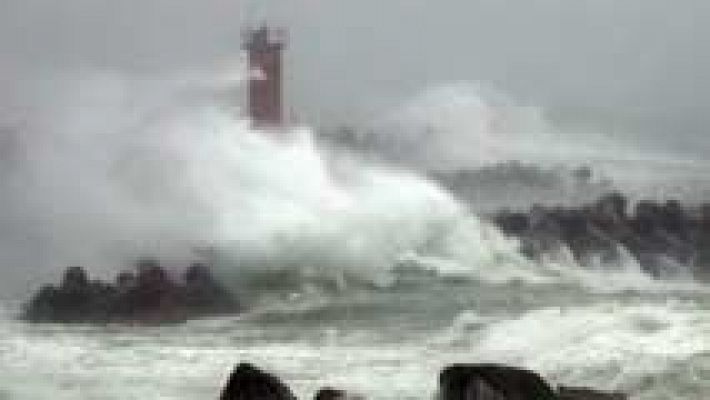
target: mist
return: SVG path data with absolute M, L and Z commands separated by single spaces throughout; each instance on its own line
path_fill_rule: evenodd
M 289 2 L 250 2 L 211 0 L 198 3 L 155 0 L 148 2 L 9 0 L 0 5 L 0 137 L 2 208 L 0 212 L 4 288 L 19 292 L 69 263 L 88 263 L 100 271 L 113 271 L 139 254 L 154 253 L 181 259 L 191 243 L 242 237 L 245 231 L 225 233 L 225 226 L 254 226 L 246 216 L 251 212 L 268 216 L 263 197 L 223 192 L 215 182 L 234 178 L 223 167 L 248 149 L 262 155 L 264 171 L 275 161 L 300 165 L 307 154 L 312 171 L 326 171 L 322 151 L 312 149 L 306 132 L 296 147 L 275 147 L 252 135 L 239 114 L 243 95 L 240 32 L 244 26 L 266 20 L 289 28 L 287 95 L 292 119 L 315 129 L 343 124 L 380 129 L 395 139 L 395 149 L 411 148 L 409 166 L 431 168 L 467 166 L 510 159 L 536 160 L 592 159 L 601 153 L 618 157 L 700 160 L 709 149 L 704 136 L 708 90 L 704 77 L 709 53 L 703 43 L 703 21 L 710 13 L 705 3 L 690 1 L 681 4 L 659 1 L 524 1 L 360 2 L 306 0 Z M 285 199 L 321 204 L 323 192 L 336 197 L 326 175 L 309 179 L 315 197 L 303 199 L 284 177 L 264 177 L 278 183 Z M 432 126 L 442 129 L 423 147 L 418 134 Z M 322 208 L 308 208 L 302 218 L 317 218 Z M 423 200 L 440 192 L 423 184 Z M 503 123 L 492 130 L 488 123 L 492 112 Z M 540 143 L 567 143 L 541 152 Z M 247 138 L 227 147 L 231 135 Z M 236 201 L 256 208 L 233 209 Z M 227 215 L 239 222 L 225 224 Z M 249 191 L 261 190 L 252 181 Z
M 270 132 L 256 131 L 224 94 L 241 85 L 238 66 L 174 75 L 128 75 L 108 71 L 66 75 L 60 79 L 37 83 L 39 91 L 60 93 L 34 105 L 26 124 L 6 131 L 8 158 L 2 159 L 2 191 L 7 194 L 0 216 L 3 222 L 0 263 L 6 266 L 3 271 L 3 295 L 20 297 L 29 285 L 56 275 L 67 265 L 84 265 L 96 276 L 110 276 L 129 267 L 141 256 L 156 256 L 173 270 L 204 256 L 206 252 L 218 255 L 220 274 L 229 281 L 237 281 L 249 270 L 263 271 L 289 269 L 308 276 L 341 281 L 348 276 L 377 285 L 389 285 L 391 269 L 402 263 L 415 263 L 445 273 L 480 273 L 491 279 L 504 280 L 522 276 L 531 265 L 516 252 L 517 244 L 471 214 L 464 205 L 437 184 L 408 169 L 370 162 L 318 145 L 311 129 L 297 126 Z

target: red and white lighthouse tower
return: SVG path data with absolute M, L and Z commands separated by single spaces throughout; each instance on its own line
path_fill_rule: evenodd
M 265 25 L 258 28 L 245 30 L 242 44 L 248 55 L 249 78 L 248 87 L 248 109 L 249 117 L 257 128 L 272 128 L 282 126 L 284 122 L 283 99 L 283 52 L 286 43 L 285 32 L 281 30 L 274 30 Z

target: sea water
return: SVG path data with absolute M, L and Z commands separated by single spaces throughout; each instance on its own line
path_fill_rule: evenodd
M 437 374 L 445 364 L 456 362 L 496 362 L 532 368 L 554 383 L 625 391 L 637 399 L 701 399 L 710 389 L 710 295 L 704 287 L 660 284 L 609 291 L 572 283 L 492 283 L 421 276 L 388 288 L 346 289 L 338 293 L 313 290 L 269 303 L 238 316 L 196 320 L 179 325 L 154 327 L 115 325 L 99 326 L 46 324 L 32 325 L 12 320 L 13 310 L 5 308 L 0 325 L 0 399 L 191 399 L 216 398 L 232 367 L 239 362 L 251 362 L 278 375 L 304 399 L 326 384 L 349 389 L 373 399 L 431 399 L 436 388 Z
M 176 262 L 209 255 L 218 277 L 249 305 L 243 314 L 163 326 L 27 324 L 16 319 L 31 290 L 18 292 L 15 302 L 3 303 L 0 319 L 0 399 L 215 399 L 235 363 L 250 362 L 281 377 L 303 399 L 325 385 L 350 389 L 372 399 L 431 399 L 436 389 L 438 371 L 451 362 L 499 362 L 535 369 L 552 383 L 624 391 L 636 399 L 702 399 L 710 390 L 710 288 L 681 276 L 674 281 L 654 281 L 630 258 L 614 265 L 589 270 L 563 254 L 537 263 L 523 258 L 516 243 L 476 216 L 469 207 L 417 172 L 368 163 L 320 148 L 306 127 L 282 132 L 253 132 L 247 123 L 222 109 L 192 101 L 176 105 L 151 91 L 151 107 L 144 107 L 145 96 L 133 96 L 120 80 L 104 76 L 76 92 L 89 98 L 34 119 L 36 135 L 17 135 L 31 159 L 43 159 L 41 164 L 16 161 L 2 170 L 9 205 L 1 211 L 11 216 L 0 256 L 20 251 L 13 243 L 26 243 L 28 250 L 11 259 L 57 267 L 77 263 L 109 278 L 138 255 L 151 254 Z M 496 116 L 496 126 L 507 126 L 526 137 L 545 130 L 535 112 L 532 126 L 516 112 L 476 101 L 463 120 L 454 118 L 454 143 L 471 128 L 478 137 L 494 140 L 512 132 L 488 132 L 490 123 L 466 123 L 470 117 L 485 122 Z M 516 150 L 514 139 L 489 144 L 492 157 L 519 157 L 531 146 L 541 151 L 550 144 L 532 137 Z M 56 277 L 56 271 L 48 267 L 42 277 Z M 22 276 L 7 264 L 7 276 Z

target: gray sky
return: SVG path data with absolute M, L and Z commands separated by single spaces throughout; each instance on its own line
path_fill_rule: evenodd
M 633 131 L 640 139 L 701 157 L 710 150 L 705 130 L 710 121 L 708 79 L 710 48 L 706 43 L 710 4 L 703 0 L 282 0 L 70 0 L 5 0 L 0 3 L 0 89 L 0 97 L 17 95 L 27 82 L 52 71 L 100 68 L 134 72 L 180 70 L 218 63 L 238 56 L 240 21 L 266 18 L 291 28 L 288 77 L 290 101 L 297 114 L 314 123 L 359 122 L 431 86 L 452 81 L 481 81 L 493 84 L 525 102 L 545 107 L 556 118 Z

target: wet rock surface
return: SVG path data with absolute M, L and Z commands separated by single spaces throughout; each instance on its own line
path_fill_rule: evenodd
M 346 391 L 329 387 L 326 387 L 319 390 L 314 397 L 314 400 L 366 400 L 363 396 L 356 394 L 350 393 Z
M 710 204 L 685 207 L 675 200 L 660 202 L 643 200 L 632 205 L 623 194 L 615 192 L 603 196 L 594 203 L 576 207 L 550 207 L 534 206 L 527 212 L 502 211 L 492 215 L 491 220 L 507 234 L 520 239 L 523 252 L 531 258 L 536 259 L 563 254 L 567 251 L 581 266 L 600 267 L 622 264 L 631 259 L 638 263 L 644 271 L 653 276 L 659 278 L 681 274 L 689 274 L 697 279 L 710 280 Z
M 240 363 L 231 374 L 220 396 L 220 400 L 296 400 L 296 398 L 289 388 L 276 377 L 268 373 L 258 369 L 252 365 L 247 363 Z
M 142 259 L 137 262 L 135 270 L 122 272 L 117 276 L 114 283 L 91 279 L 85 269 L 76 266 L 67 268 L 59 286 L 44 285 L 25 306 L 22 318 L 32 322 L 61 322 L 65 323 L 80 322 L 92 323 L 111 322 L 132 322 L 155 323 L 179 322 L 189 318 L 239 312 L 241 307 L 235 297 L 214 279 L 208 266 L 200 263 L 194 263 L 184 273 L 182 279 L 174 280 L 156 259 Z
M 541 376 L 532 371 L 511 366 L 492 364 L 454 364 L 444 368 L 440 374 L 437 400 L 627 400 L 627 395 L 620 393 L 609 393 L 583 388 L 561 387 L 557 390 L 553 389 Z M 285 384 L 273 375 L 262 371 L 250 364 L 244 363 L 238 365 L 232 373 L 222 392 L 220 400 L 295 400 L 295 396 Z M 314 400 L 361 400 L 365 397 L 350 394 L 346 391 L 329 387 L 323 387 L 315 394 Z
M 327 387 L 319 390 L 315 395 L 314 400 L 346 400 L 349 398 L 347 392 L 337 389 Z
M 458 364 L 446 367 L 439 376 L 439 399 L 444 400 L 524 400 L 528 399 L 551 400 L 558 398 L 555 392 L 537 373 L 523 369 L 507 366 L 491 364 Z
M 606 393 L 584 388 L 560 387 L 558 391 L 559 400 L 625 400 L 629 398 L 625 394 L 617 392 L 610 392 Z

